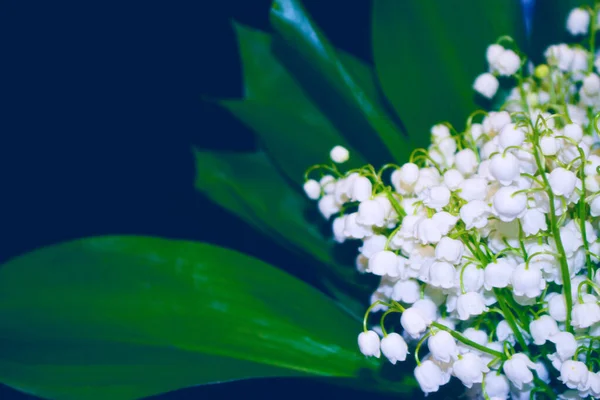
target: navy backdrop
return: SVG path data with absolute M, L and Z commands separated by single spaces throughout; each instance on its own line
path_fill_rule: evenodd
M 269 0 L 206 0 L 179 2 L 147 1 L 30 1 L 3 1 L 0 5 L 0 47 L 1 51 L 0 172 L 2 188 L 0 195 L 0 262 L 35 248 L 83 236 L 111 234 L 141 234 L 206 241 L 241 250 L 287 268 L 309 282 L 312 278 L 282 251 L 276 251 L 271 242 L 193 191 L 194 168 L 191 147 L 250 150 L 255 146 L 251 132 L 225 112 L 201 102 L 201 95 L 236 97 L 241 95 L 241 76 L 237 47 L 229 21 L 233 18 L 255 27 L 268 29 Z M 368 0 L 349 3 L 342 0 L 306 0 L 305 5 L 335 44 L 366 60 L 370 58 Z M 156 397 L 162 399 L 225 398 L 242 395 L 246 397 L 304 397 L 315 393 L 352 397 L 357 393 L 317 383 L 287 379 L 272 379 L 187 389 Z M 0 399 L 33 399 L 0 385 Z M 345 3 L 343 14 L 338 10 Z

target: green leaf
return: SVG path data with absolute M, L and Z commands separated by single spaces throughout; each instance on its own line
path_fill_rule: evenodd
M 442 121 L 448 121 L 459 129 L 463 128 L 468 115 L 477 109 L 476 98 L 472 86 L 477 75 L 486 71 L 485 52 L 488 45 L 495 42 L 500 36 L 511 35 L 523 49 L 524 30 L 522 11 L 518 0 L 477 1 L 397 0 L 374 0 L 372 21 L 374 61 L 383 90 L 404 123 L 410 137 L 421 147 L 428 146 L 431 126 Z
M 303 73 L 307 90 L 323 91 L 324 86 L 327 91 L 325 95 L 314 94 L 313 96 L 322 100 L 321 107 L 329 102 L 328 115 L 341 123 L 345 122 L 343 133 L 364 152 L 369 160 L 381 164 L 393 157 L 396 162 L 403 162 L 407 160 L 411 150 L 401 133 L 379 101 L 374 97 L 371 89 L 365 89 L 361 80 L 356 78 L 357 71 L 350 72 L 348 64 L 342 61 L 333 47 L 310 19 L 298 0 L 275 0 L 271 10 L 271 22 L 277 32 L 285 41 L 289 47 L 283 54 L 289 58 L 287 63 L 296 64 L 296 79 L 303 79 L 298 73 Z M 337 117 L 332 113 L 336 111 Z
M 146 237 L 102 237 L 78 240 L 41 249 L 9 261 L 0 270 L 0 381 L 13 387 L 42 397 L 66 399 L 135 399 L 188 386 L 245 378 L 279 376 L 315 376 L 355 378 L 374 366 L 357 351 L 356 334 L 360 327 L 321 293 L 289 275 L 260 261 L 236 252 L 206 244 Z
M 220 101 L 219 103 L 226 108 L 257 133 L 263 147 L 274 162 L 291 180 L 299 184 L 303 183 L 305 171 L 312 165 L 326 163 L 329 159 L 329 152 L 335 145 L 341 145 L 349 149 L 352 155 L 346 167 L 355 168 L 363 165 L 367 162 L 348 142 L 305 94 L 303 90 L 272 52 L 272 39 L 269 34 L 234 23 L 239 45 L 243 70 L 245 99 Z M 362 66 L 357 61 L 353 64 L 358 71 Z M 367 73 L 364 69 L 359 72 L 363 75 Z
M 324 282 L 335 299 L 344 301 L 344 305 L 356 316 L 362 316 L 365 306 L 356 300 L 365 298 L 371 289 L 368 281 L 357 272 L 353 265 L 341 265 L 334 256 L 336 245 L 331 238 L 325 238 L 318 228 L 317 219 L 311 221 L 307 217 L 311 210 L 316 213 L 316 204 L 310 202 L 302 195 L 291 188 L 272 166 L 266 156 L 260 153 L 236 153 L 195 151 L 197 172 L 196 187 L 213 201 L 239 217 L 289 250 L 295 251 L 300 255 L 309 255 L 319 262 L 314 265 L 321 268 L 322 278 L 334 282 Z M 349 298 L 354 298 L 354 302 L 348 302 Z M 337 286 L 337 290 L 331 290 L 333 286 Z M 313 215 L 320 220 L 321 216 Z
M 581 39 L 581 37 L 575 38 L 568 33 L 566 29 L 566 22 L 569 12 L 574 8 L 584 6 L 594 7 L 594 0 L 544 0 L 542 1 L 537 1 L 535 5 L 532 21 L 531 50 L 529 55 L 536 64 L 545 62 L 543 55 L 548 46 L 555 44 L 572 42 Z

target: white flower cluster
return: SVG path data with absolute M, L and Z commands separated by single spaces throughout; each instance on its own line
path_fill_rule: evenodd
M 362 241 L 356 263 L 359 271 L 382 277 L 372 297 L 357 344 L 364 355 L 378 357 L 382 354 L 392 363 L 406 360 L 410 348 L 416 359 L 415 377 L 425 393 L 435 392 L 454 376 L 467 387 L 470 398 L 501 399 L 527 399 L 543 391 L 548 398 L 600 397 L 600 280 L 599 263 L 600 165 L 596 117 L 600 112 L 600 78 L 594 68 L 600 69 L 600 57 L 578 45 L 555 44 L 546 51 L 547 64 L 539 65 L 531 76 L 523 76 L 524 59 L 514 50 L 493 43 L 486 52 L 490 70 L 477 78 L 474 88 L 491 99 L 499 89 L 498 75 L 516 83 L 500 111 L 473 113 L 461 134 L 445 123 L 432 127 L 430 148 L 415 151 L 409 162 L 401 166 L 388 164 L 377 172 L 371 165 L 341 173 L 336 165 L 348 160 L 348 151 L 337 146 L 330 155 L 336 164 L 317 166 L 309 171 L 326 170 L 319 180 L 307 179 L 304 189 L 326 219 L 333 218 L 333 236 L 338 243 L 351 239 Z M 596 11 L 576 9 L 568 17 L 567 28 L 573 35 L 595 34 Z M 382 311 L 381 324 L 368 329 L 369 315 Z M 419 358 L 424 346 L 429 353 Z

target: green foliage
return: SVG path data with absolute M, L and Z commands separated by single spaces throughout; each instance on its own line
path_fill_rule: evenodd
M 488 45 L 496 41 L 499 36 L 511 35 L 521 47 L 525 44 L 524 37 L 523 15 L 518 0 L 488 1 L 451 1 L 419 0 L 411 1 L 377 0 L 373 2 L 374 6 L 372 24 L 374 57 L 377 73 L 385 93 L 406 126 L 409 135 L 419 147 L 428 146 L 430 127 L 439 122 L 448 121 L 461 131 L 468 115 L 479 108 L 475 102 L 476 97 L 472 87 L 475 77 L 486 70 L 485 51 Z
M 240 253 L 206 244 L 145 237 L 101 237 L 73 241 L 35 251 L 10 261 L 0 269 L 0 380 L 23 391 L 48 398 L 73 399 L 132 399 L 199 384 L 257 377 L 282 376 L 314 376 L 354 378 L 374 366 L 356 351 L 356 322 L 331 302 L 325 295 L 274 267 Z

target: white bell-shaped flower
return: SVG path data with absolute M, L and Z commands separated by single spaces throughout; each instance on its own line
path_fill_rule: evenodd
M 457 276 L 456 287 L 460 287 L 461 281 L 462 278 L 462 286 L 466 292 L 479 292 L 483 288 L 484 282 L 484 271 L 476 265 L 472 263 L 467 263 L 466 265 L 457 267 Z
M 359 247 L 359 251 L 367 258 L 371 258 L 374 254 L 384 250 L 387 241 L 387 237 L 383 235 L 373 235 L 364 239 L 363 243 L 361 247 Z
M 441 211 L 434 214 L 432 219 L 435 224 L 437 228 L 443 236 L 447 235 L 450 231 L 455 226 L 459 219 L 458 217 L 451 214 L 445 211 Z
M 419 284 L 416 280 L 412 279 L 406 280 L 401 280 L 395 283 L 393 287 L 392 298 L 393 300 L 409 304 L 416 302 L 420 297 L 421 288 Z
M 502 342 L 507 341 L 514 346 L 515 342 L 515 337 L 514 332 L 506 320 L 502 320 L 497 324 L 496 329 L 496 334 L 498 341 Z
M 416 226 L 416 236 L 418 241 L 422 244 L 434 244 L 438 242 L 441 238 L 443 234 L 439 229 L 435 222 L 432 218 L 427 218 L 418 222 Z
M 538 209 L 533 208 L 531 209 L 527 209 L 521 218 L 520 218 L 523 231 L 526 236 L 535 235 L 541 231 L 546 231 L 548 228 L 545 214 Z
M 398 256 L 392 251 L 383 250 L 378 252 L 377 252 L 370 257 L 368 265 L 368 271 L 375 275 L 382 276 L 387 275 L 391 271 L 397 269 L 398 263 Z
M 346 240 L 345 228 L 347 215 L 343 215 L 336 218 L 334 220 L 332 224 L 332 229 L 335 242 L 342 243 Z
M 469 202 L 465 205 L 460 208 L 460 216 L 461 220 L 465 223 L 466 229 L 470 229 L 474 228 L 481 229 L 485 227 L 488 223 L 488 218 L 491 212 L 490 208 L 484 201 L 480 200 L 474 200 Z
M 472 352 L 462 355 L 460 359 L 453 364 L 453 373 L 467 388 L 471 388 L 474 383 L 480 383 L 483 381 L 484 373 L 489 372 L 489 369 L 480 356 Z
M 363 202 L 371 198 L 372 193 L 372 185 L 371 181 L 367 178 L 363 176 L 359 176 L 354 180 L 352 188 L 351 200 L 355 201 Z
M 541 270 L 538 266 L 532 265 L 527 266 L 524 262 L 516 267 L 511 276 L 511 283 L 513 287 L 513 293 L 518 296 L 525 296 L 529 298 L 534 298 L 538 297 L 546 286 L 546 282 L 543 277 Z
M 370 226 L 361 224 L 357 222 L 358 218 L 358 213 L 353 213 L 346 215 L 344 222 L 344 232 L 343 232 L 346 237 L 358 239 L 362 239 L 373 234 L 372 228 Z
M 494 44 L 489 45 L 486 50 L 486 59 L 487 63 L 491 65 L 495 63 L 496 59 L 501 55 L 504 50 L 504 47 L 498 44 L 494 43 Z
M 566 305 L 564 296 L 558 293 L 551 293 L 546 299 L 548 306 L 548 312 L 552 318 L 558 322 L 564 322 L 566 319 Z
M 441 368 L 431 360 L 425 360 L 415 368 L 414 375 L 422 391 L 426 394 L 438 391 L 440 386 L 448 382 L 447 381 Z
M 349 152 L 345 147 L 337 145 L 330 152 L 330 157 L 333 162 L 338 163 L 342 163 L 346 162 L 349 158 Z
M 544 344 L 551 336 L 559 332 L 559 329 L 556 321 L 551 316 L 547 315 L 543 315 L 537 319 L 532 321 L 529 325 L 529 330 L 533 339 L 534 344 L 539 346 Z
M 484 200 L 486 196 L 487 190 L 487 182 L 484 178 L 475 177 L 464 180 L 459 186 L 459 191 L 458 195 L 464 200 L 468 202 L 475 200 Z
M 526 210 L 527 202 L 527 196 L 523 193 L 517 193 L 519 189 L 514 186 L 505 186 L 498 190 L 493 197 L 492 204 L 492 209 L 495 215 L 501 220 L 505 222 L 513 221 L 516 218 L 523 216 Z
M 412 308 L 414 308 L 418 310 L 424 318 L 428 326 L 430 323 L 438 318 L 438 308 L 436 304 L 432 300 L 428 299 L 420 299 L 414 303 Z
M 595 217 L 600 216 L 600 196 L 595 196 L 597 197 L 594 197 L 590 204 L 590 212 L 591 216 Z
M 563 129 L 563 136 L 565 136 L 578 143 L 582 140 L 583 136 L 583 131 L 582 127 L 578 124 L 570 123 L 572 124 L 567 124 Z M 600 80 L 599 78 L 598 84 L 597 91 L 600 91 Z
M 570 389 L 586 390 L 585 386 L 588 380 L 588 376 L 589 372 L 586 366 L 583 362 L 579 361 L 569 360 L 565 360 L 560 369 L 560 375 L 559 379 Z
M 446 187 L 452 191 L 454 191 L 458 189 L 460 185 L 465 179 L 463 175 L 459 171 L 455 169 L 449 169 L 444 173 L 443 178 L 443 182 Z
M 324 217 L 325 219 L 329 219 L 333 215 L 339 212 L 341 208 L 340 209 L 340 204 L 336 202 L 334 195 L 324 195 L 318 202 L 318 208 L 320 212 Z
M 557 167 L 549 175 L 548 180 L 551 188 L 554 194 L 561 196 L 570 197 L 573 192 L 574 191 L 577 179 L 576 175 L 572 172 L 561 167 Z
M 594 398 L 600 398 L 600 377 L 599 373 L 595 373 L 589 370 L 587 381 L 584 385 L 584 390 L 579 392 L 581 398 L 586 398 L 590 396 Z
M 452 264 L 458 264 L 461 260 L 463 255 L 464 249 L 464 244 L 459 240 L 444 236 L 438 243 L 435 248 L 435 255 L 437 260 L 444 261 L 448 262 Z
M 433 358 L 444 363 L 448 363 L 452 360 L 457 360 L 459 352 L 455 339 L 447 331 L 440 330 L 431 335 L 428 339 L 427 344 Z
M 422 200 L 424 205 L 428 207 L 439 211 L 448 204 L 451 196 L 450 190 L 445 186 L 441 185 L 437 185 L 430 188 L 425 189 L 419 196 Z
M 522 389 L 524 385 L 526 385 L 532 382 L 534 378 L 531 369 L 535 369 L 536 365 L 528 357 L 528 356 L 522 353 L 518 353 L 514 355 L 504 363 L 503 370 L 507 377 L 517 389 Z
M 580 329 L 587 328 L 600 321 L 600 307 L 596 301 L 592 301 L 594 302 L 577 303 L 573 306 L 572 313 L 572 323 L 574 327 Z
M 473 316 L 479 315 L 488 310 L 488 309 L 485 305 L 483 297 L 480 293 L 476 292 L 468 292 L 458 296 L 456 309 L 460 320 L 466 320 Z
M 487 346 L 489 339 L 488 335 L 485 331 L 469 327 L 462 332 L 463 336 L 472 341 L 478 344 L 483 346 Z M 458 345 L 460 354 L 464 354 L 473 351 L 478 351 L 467 345 L 461 343 Z
M 511 123 L 511 118 L 510 114 L 506 111 L 493 111 L 488 113 L 487 117 L 485 117 L 482 123 L 483 132 L 491 136 L 499 132 L 507 125 Z
M 498 79 L 494 75 L 490 73 L 483 73 L 478 76 L 474 82 L 473 87 L 475 91 L 476 91 L 486 98 L 491 99 L 496 93 L 498 89 L 499 85 Z
M 507 399 L 509 395 L 510 391 L 510 385 L 508 380 L 505 375 L 498 373 L 492 372 L 485 375 L 484 380 L 485 385 L 485 389 L 487 396 L 491 399 Z
M 402 336 L 394 332 L 389 334 L 381 339 L 381 351 L 384 355 L 392 364 L 396 364 L 397 361 L 405 361 L 408 353 L 408 346 L 406 342 Z
M 449 289 L 455 286 L 455 275 L 456 271 L 455 267 L 451 264 L 447 262 L 443 261 L 436 261 L 430 266 L 429 272 L 428 283 L 433 286 L 445 289 Z
M 551 136 L 545 136 L 540 139 L 539 144 L 543 155 L 548 156 L 552 156 L 556 155 L 560 148 L 559 140 Z
M 517 265 L 515 261 L 509 258 L 504 257 L 498 259 L 494 262 L 487 265 L 484 270 L 484 285 L 487 290 L 491 290 L 494 288 L 503 288 L 508 286 L 513 272 Z
M 501 149 L 503 150 L 509 147 L 518 147 L 522 145 L 524 141 L 526 136 L 526 132 L 525 128 L 518 126 L 514 123 L 510 123 L 503 127 L 498 137 L 498 143 Z
M 378 201 L 372 200 L 367 200 L 360 203 L 358 209 L 357 222 L 363 225 L 368 226 L 372 226 L 383 227 L 385 224 L 385 210 Z
M 408 335 L 414 338 L 418 338 L 421 334 L 425 332 L 427 328 L 431 321 L 427 322 L 421 312 L 417 309 L 411 306 L 402 313 L 400 321 L 402 326 Z
M 588 11 L 582 8 L 574 8 L 569 14 L 567 18 L 566 28 L 571 35 L 587 35 L 590 23 L 590 15 Z
M 575 355 L 578 346 L 577 341 L 572 333 L 568 332 L 559 332 L 555 334 L 550 336 L 548 340 L 556 345 L 556 354 L 560 360 L 564 361 L 569 359 Z
M 325 194 L 333 194 L 335 190 L 335 186 L 336 180 L 333 176 L 329 175 L 324 175 L 319 181 L 319 183 L 322 189 Z
M 380 350 L 380 337 L 374 330 L 370 330 L 366 332 L 361 332 L 358 336 L 358 343 L 361 353 L 367 356 L 373 356 L 379 358 L 381 353 Z
M 466 148 L 456 153 L 455 160 L 455 166 L 458 171 L 462 174 L 466 176 L 473 174 L 477 169 L 479 163 L 477 157 L 475 153 L 472 149 Z
M 502 76 L 510 76 L 515 74 L 519 69 L 521 65 L 521 61 L 518 55 L 513 51 L 508 49 L 504 49 L 503 51 L 496 56 L 490 64 L 490 68 L 497 73 Z
M 519 160 L 512 153 L 506 153 L 502 154 L 496 154 L 491 158 L 489 166 L 489 171 L 492 176 L 504 186 L 511 185 L 520 176 L 519 165 Z

